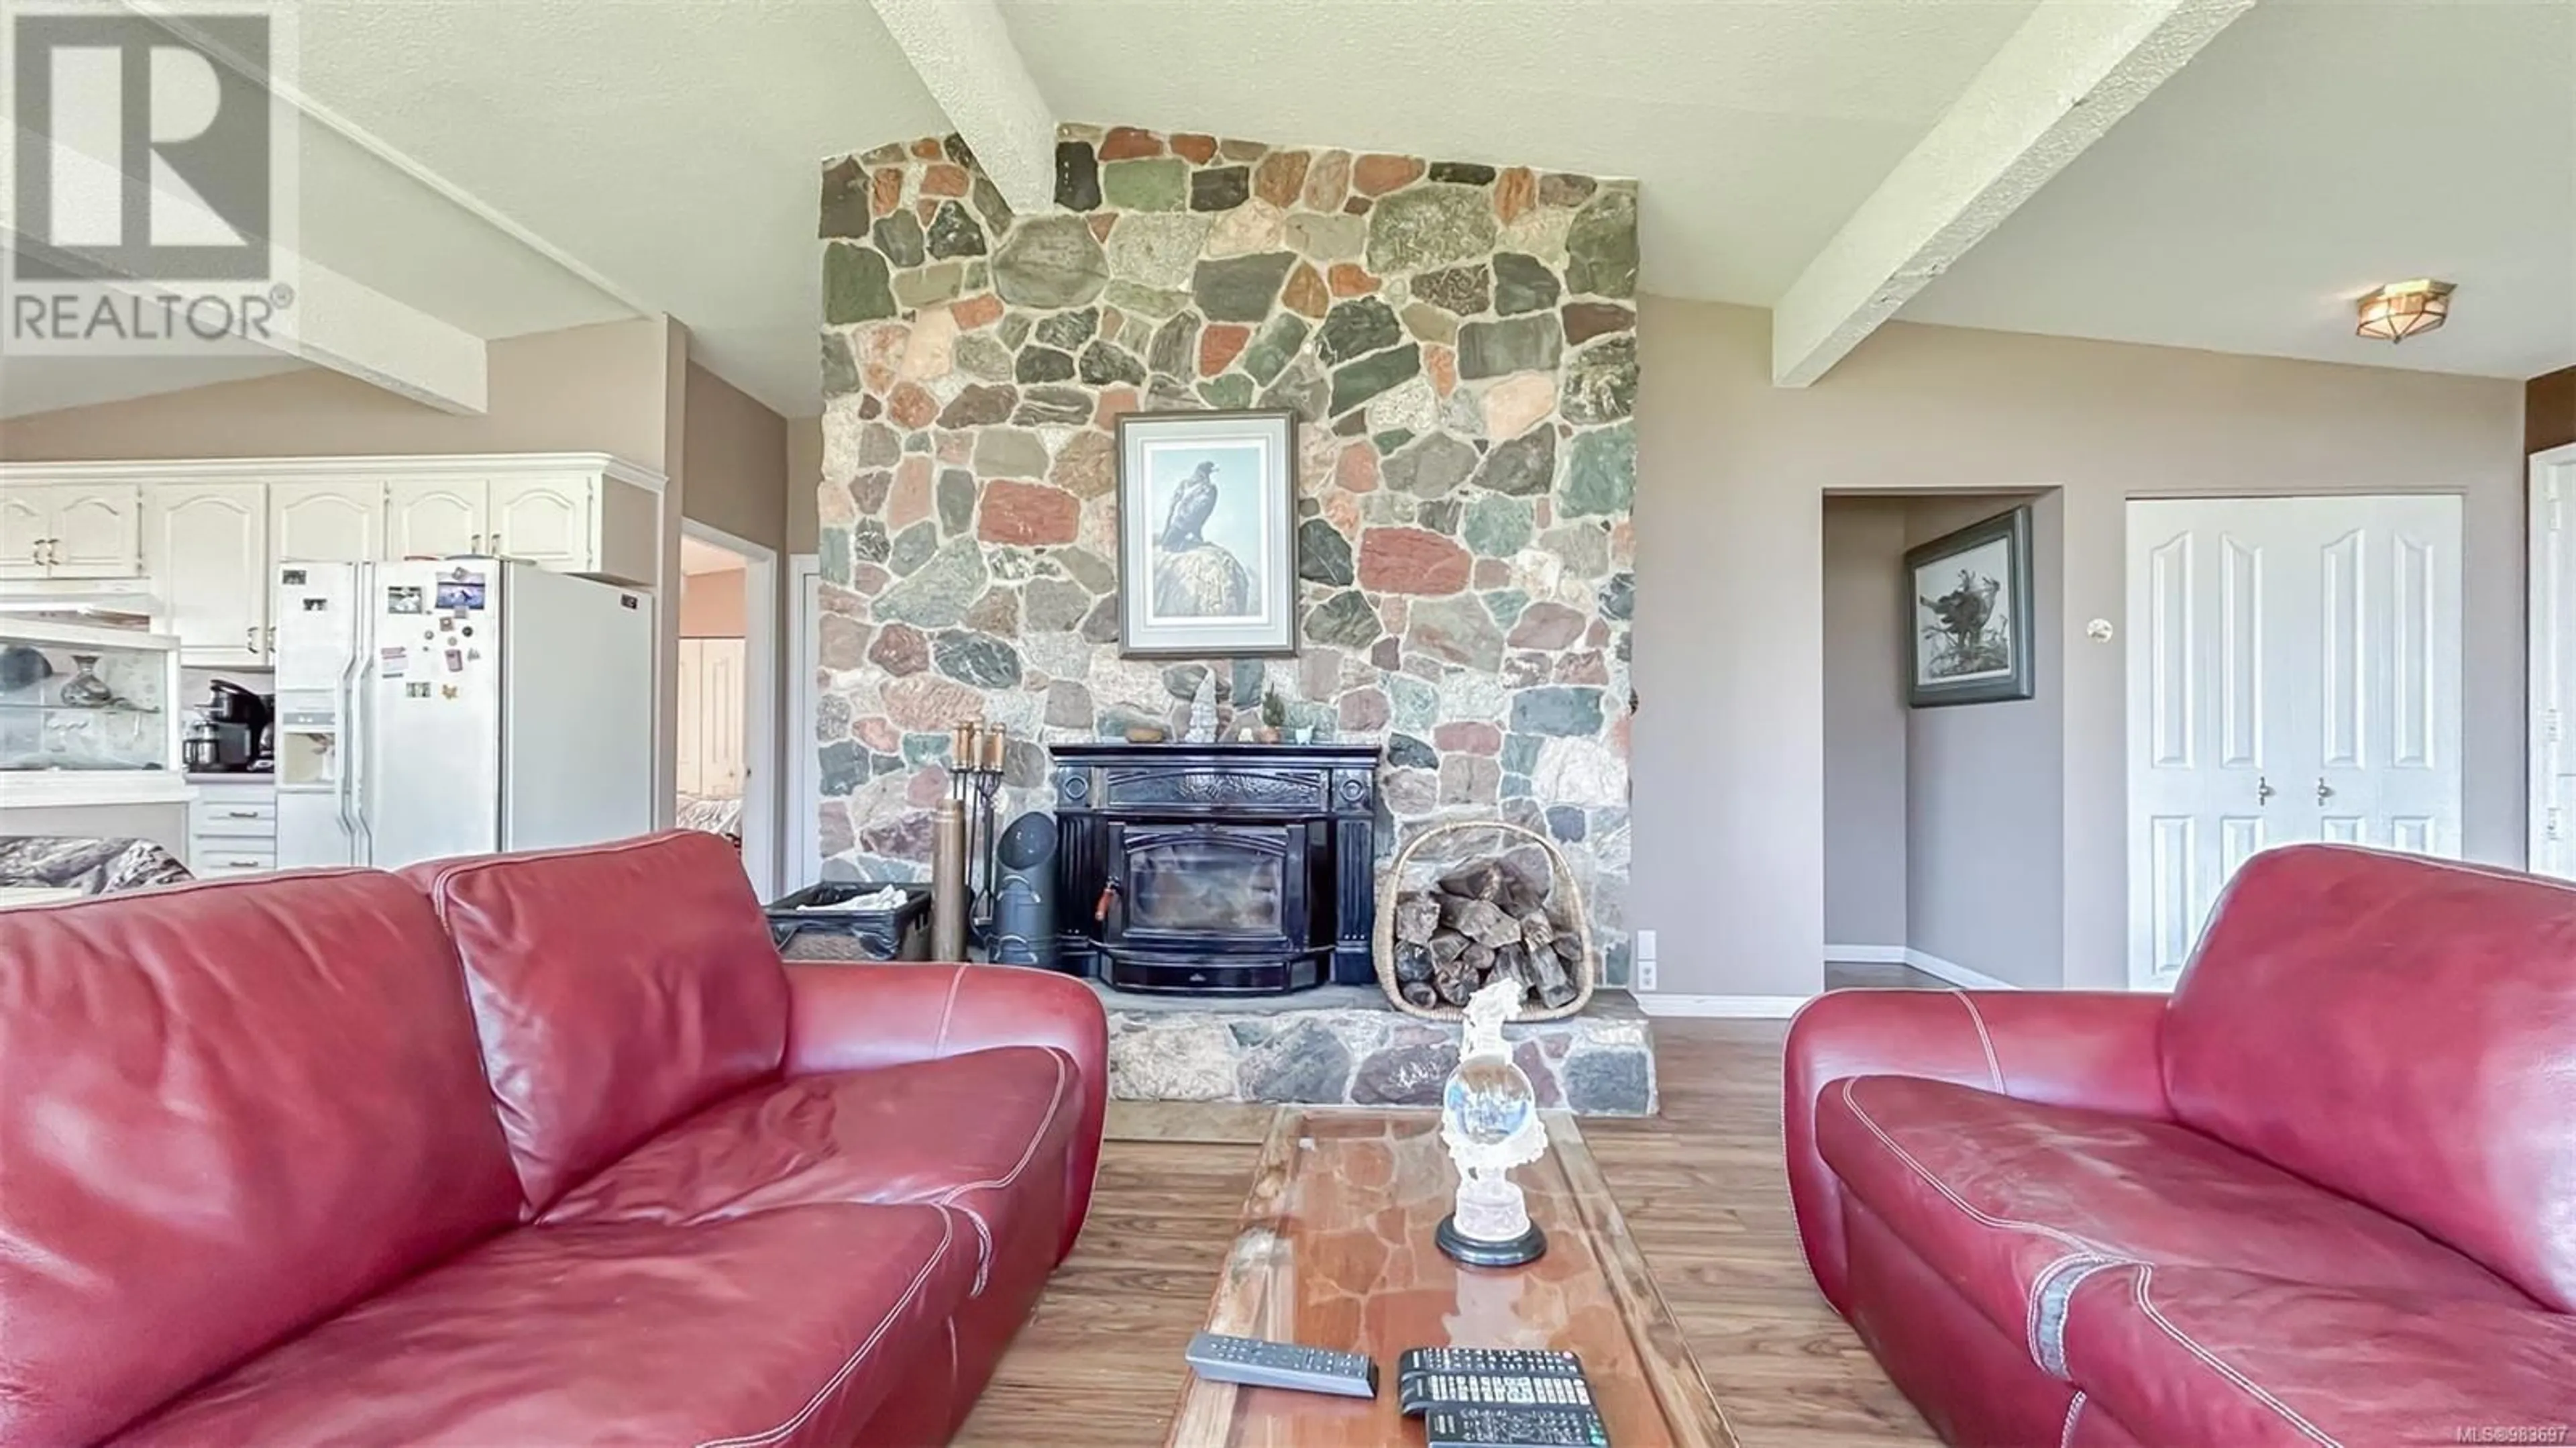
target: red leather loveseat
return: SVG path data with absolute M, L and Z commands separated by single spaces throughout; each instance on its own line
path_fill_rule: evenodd
M 2567 1442 L 2576 1432 L 2576 1004 L 2576 889 L 2500 872 L 2325 845 L 2260 854 L 2237 875 L 2173 997 L 2100 993 L 1839 991 L 1812 1003 L 1791 1027 L 1785 1074 L 1788 1168 L 1805 1251 L 1819 1285 L 1939 1433 L 1951 1443 L 2024 1445 L 2364 1445 Z
M 624 1442 L 724 1447 L 943 1442 L 964 1415 L 1086 1214 L 1105 1108 L 1105 1026 L 1098 1002 L 1074 979 L 999 966 L 781 966 L 736 859 L 715 837 L 686 833 L 558 854 L 447 862 L 399 876 L 356 870 L 298 873 L 0 913 L 0 1443 L 553 1445 Z

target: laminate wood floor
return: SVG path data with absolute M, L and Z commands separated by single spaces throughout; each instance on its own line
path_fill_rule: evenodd
M 1664 1114 L 1648 1121 L 1586 1119 L 1583 1132 L 1707 1378 L 1744 1448 L 1880 1448 L 1937 1441 L 1815 1290 L 1799 1251 L 1781 1164 L 1778 1021 L 1661 1020 L 1655 1024 Z M 1088 1227 L 1006 1356 L 957 1442 L 981 1448 L 1150 1448 L 1161 1443 L 1185 1372 L 1180 1354 L 1202 1320 L 1252 1169 L 1269 1108 L 1121 1103 L 1114 1111 Z

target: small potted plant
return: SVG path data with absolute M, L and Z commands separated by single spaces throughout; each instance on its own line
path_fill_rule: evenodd
M 1274 689 L 1266 692 L 1260 707 L 1261 726 L 1254 732 L 1255 741 L 1273 745 L 1280 741 L 1286 717 L 1285 702 Z

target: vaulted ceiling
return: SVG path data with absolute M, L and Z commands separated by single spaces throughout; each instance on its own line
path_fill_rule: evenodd
M 865 0 L 437 0 L 303 0 L 299 86 L 309 108 L 302 177 L 304 252 L 475 337 L 492 338 L 651 311 L 686 323 L 696 359 L 790 416 L 817 409 L 816 161 L 828 155 L 953 126 Z M 2576 359 L 2576 4 L 2360 4 L 2265 0 L 2224 29 L 1965 253 L 1926 268 L 1901 316 L 1942 323 L 2502 376 L 2526 376 Z M 2041 0 L 1917 0 L 1913 3 L 1530 0 L 997 0 L 1001 23 L 1043 102 L 1058 118 L 1548 166 L 1640 178 L 1646 291 L 1775 306 L 1966 96 L 1978 96 Z M 2351 337 L 2350 297 L 2375 283 L 2429 272 L 2461 283 L 2453 326 L 2397 350 Z M 31 371 L 23 360 L 0 372 L 0 415 L 204 380 L 203 368 Z

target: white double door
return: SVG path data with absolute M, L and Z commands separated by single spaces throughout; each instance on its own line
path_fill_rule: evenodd
M 2264 848 L 2301 841 L 2337 841 L 2454 857 L 2460 852 L 2461 499 L 2443 495 L 2141 500 L 2128 504 L 2129 978 L 2137 988 L 2171 988 L 2223 886 L 2247 857 Z

